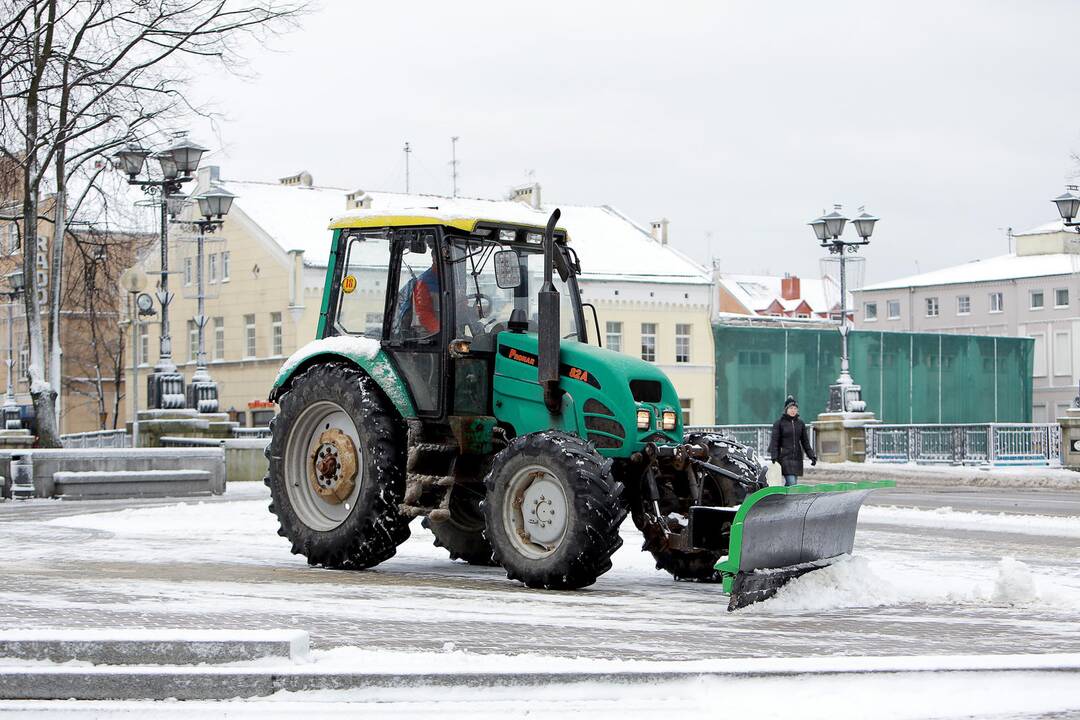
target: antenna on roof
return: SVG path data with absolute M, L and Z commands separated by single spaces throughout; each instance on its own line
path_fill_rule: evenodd
M 452 190 L 452 198 L 456 198 L 458 193 L 457 185 L 458 173 L 458 162 L 456 158 L 456 146 L 459 136 L 451 136 L 452 152 L 452 158 L 450 162 L 451 168 Z
M 411 151 L 410 144 L 407 140 L 404 145 L 405 163 L 405 192 L 407 195 L 410 191 L 409 157 Z

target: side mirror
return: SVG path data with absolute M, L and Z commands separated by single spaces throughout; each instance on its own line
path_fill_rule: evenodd
M 496 284 L 501 289 L 513 289 L 521 286 L 521 269 L 519 255 L 513 250 L 503 250 L 494 253 L 494 265 Z
M 417 233 L 410 233 L 409 238 L 409 252 L 415 254 L 426 254 L 428 248 L 424 237 Z

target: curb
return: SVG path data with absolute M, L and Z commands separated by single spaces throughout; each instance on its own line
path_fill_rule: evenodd
M 310 643 L 308 632 L 291 630 L 237 631 L 100 629 L 96 630 L 66 630 L 0 631 L 0 657 L 23 661 L 43 661 L 57 663 L 76 662 L 102 666 L 144 666 L 163 665 L 174 666 L 241 662 L 270 658 L 282 660 L 307 661 Z
M 415 673 L 327 671 L 312 665 L 297 668 L 133 667 L 6 667 L 0 678 L 0 700 L 220 700 L 267 696 L 279 692 L 389 688 L 488 688 L 529 687 L 591 683 L 620 684 L 647 684 L 741 678 L 752 678 L 956 672 L 1028 672 L 1077 674 L 1080 684 L 1080 655 L 876 658 L 752 659 L 720 662 L 722 669 L 656 671 L 558 672 L 431 672 Z

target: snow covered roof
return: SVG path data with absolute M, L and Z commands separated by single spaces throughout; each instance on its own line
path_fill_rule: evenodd
M 306 264 L 325 267 L 330 252 L 330 233 L 326 228 L 332 217 L 342 212 L 345 206 L 345 190 L 340 188 L 307 186 L 297 184 L 287 185 L 276 182 L 263 182 L 226 180 L 215 183 L 237 195 L 230 214 L 239 210 L 285 251 L 303 250 Z
M 1073 274 L 1075 261 L 1080 268 L 1080 255 L 1061 253 L 1016 256 L 1015 252 L 907 277 L 869 285 L 861 289 L 866 291 L 998 281 L 1024 278 Z
M 330 246 L 329 224 L 343 221 L 350 217 L 405 213 L 420 216 L 452 219 L 477 218 L 543 227 L 555 206 L 563 211 L 559 226 L 566 229 L 572 245 L 580 256 L 585 280 L 622 280 L 709 285 L 710 275 L 706 269 L 679 251 L 654 239 L 648 230 L 634 222 L 614 208 L 548 204 L 538 211 L 518 201 L 451 198 L 441 196 L 369 191 L 363 193 L 364 199 L 370 201 L 370 208 L 350 210 L 346 209 L 346 191 L 342 189 L 273 183 L 225 180 L 216 183 L 238 196 L 234 205 L 285 250 L 303 250 L 305 264 L 325 268 Z
M 831 309 L 827 297 L 836 297 L 838 302 L 839 292 L 836 281 L 827 276 L 823 279 L 809 278 L 799 278 L 800 286 L 800 297 L 790 300 L 785 300 L 782 295 L 782 282 L 784 278 L 779 276 L 743 275 L 739 274 L 721 273 L 717 280 L 738 302 L 748 309 L 755 312 L 765 310 L 775 301 L 786 311 L 795 311 L 804 300 L 812 311 L 818 313 L 827 313 Z M 851 298 L 849 291 L 849 307 Z
M 1012 237 L 1028 236 L 1033 235 L 1048 234 L 1069 231 L 1064 225 L 1063 220 L 1057 219 L 1040 225 L 1018 233 L 1014 233 Z

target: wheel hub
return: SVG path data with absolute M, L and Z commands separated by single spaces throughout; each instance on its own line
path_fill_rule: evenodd
M 521 524 L 516 527 L 521 540 L 527 543 L 540 546 L 550 551 L 555 549 L 566 530 L 567 516 L 567 502 L 561 486 L 545 472 L 537 470 L 529 474 L 527 479 L 528 485 L 521 494 L 516 497 L 514 504 L 520 514 Z
M 309 459 L 308 468 L 309 483 L 319 497 L 331 504 L 339 504 L 349 497 L 354 489 L 358 466 L 358 455 L 352 439 L 339 428 L 330 428 L 321 433 Z

